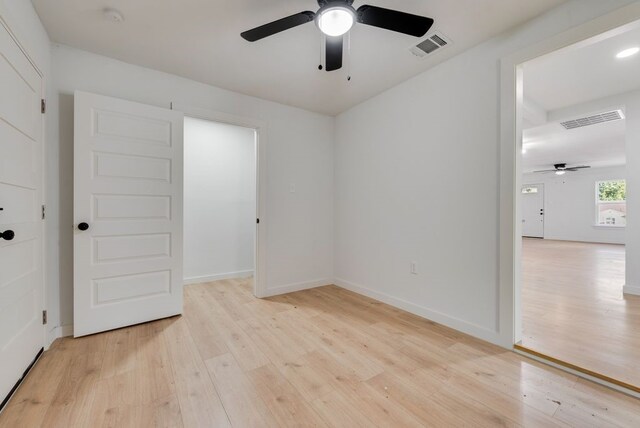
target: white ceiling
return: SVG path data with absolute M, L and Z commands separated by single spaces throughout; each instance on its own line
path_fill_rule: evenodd
M 588 43 L 570 47 L 524 64 L 524 81 L 525 103 L 532 104 L 541 109 L 543 115 L 550 111 L 574 106 L 640 89 L 640 54 L 624 59 L 615 58 L 617 53 L 630 47 L 640 46 L 640 29 L 635 29 L 595 43 Z M 526 152 L 523 156 L 523 170 L 527 172 L 550 168 L 557 163 L 566 163 L 571 165 L 584 164 L 594 167 L 604 167 L 626 164 L 625 135 L 625 120 L 605 123 L 567 131 L 559 124 L 560 120 L 527 129 L 523 132 Z M 573 119 L 577 117 L 562 117 L 561 121 Z M 622 105 L 609 107 L 624 109 Z M 592 111 L 588 114 L 603 113 L 598 111 Z
M 453 45 L 425 60 L 419 60 L 407 50 L 420 39 L 364 25 L 356 25 L 352 31 L 351 82 L 347 82 L 347 69 L 330 73 L 318 71 L 320 51 L 320 33 L 312 22 L 254 43 L 245 42 L 239 35 L 242 31 L 303 10 L 317 11 L 316 0 L 59 0 L 32 0 L 50 36 L 54 41 L 136 64 L 164 71 L 235 91 L 332 115 L 336 114 L 419 73 L 436 64 L 512 27 L 524 22 L 559 4 L 565 0 L 402 0 L 374 0 L 356 1 L 355 8 L 365 3 L 433 17 L 437 28 L 453 41 Z M 116 8 L 124 14 L 126 20 L 119 25 L 103 19 L 102 10 L 106 7 Z
M 618 60 L 614 55 L 627 48 L 640 45 L 640 29 L 636 29 L 588 46 L 577 48 L 570 48 L 538 58 L 524 65 L 524 88 L 525 96 L 532 99 L 545 110 L 550 111 L 630 91 L 640 89 L 640 55 Z
M 625 120 L 619 120 L 570 130 L 566 130 L 558 121 L 529 129 L 524 131 L 524 146 L 526 150 L 522 157 L 523 161 L 523 172 L 550 169 L 557 163 L 566 163 L 571 166 L 586 165 L 593 167 L 605 167 L 625 164 L 626 160 L 625 149 Z

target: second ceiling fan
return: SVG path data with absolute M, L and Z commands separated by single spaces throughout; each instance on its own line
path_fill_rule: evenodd
M 592 167 L 588 166 L 578 166 L 568 167 L 566 163 L 559 163 L 554 165 L 554 169 L 534 171 L 534 173 L 549 173 L 553 172 L 557 175 L 563 175 L 567 172 L 576 172 L 582 169 L 587 169 Z
M 326 37 L 326 71 L 338 70 L 342 67 L 344 36 L 352 28 L 355 23 L 359 23 L 373 26 L 417 37 L 423 37 L 434 23 L 433 19 L 403 12 L 369 5 L 363 5 L 356 9 L 352 6 L 354 0 L 317 0 L 320 8 L 317 12 L 305 11 L 286 17 L 241 33 L 242 37 L 248 41 L 253 42 L 283 31 L 315 20 L 317 26 Z

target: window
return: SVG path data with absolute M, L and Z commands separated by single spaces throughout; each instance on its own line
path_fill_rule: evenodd
M 601 181 L 596 183 L 596 214 L 597 212 L 596 224 L 600 226 L 618 227 L 622 227 L 626 226 L 626 180 L 609 180 L 607 181 Z

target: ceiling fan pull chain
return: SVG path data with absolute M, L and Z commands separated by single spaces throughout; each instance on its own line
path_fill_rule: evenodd
M 323 66 L 324 50 L 326 42 L 326 36 L 322 33 L 321 32 L 320 43 L 320 59 L 318 68 L 319 70 L 323 70 Z
M 348 32 L 347 35 L 347 81 L 351 81 L 351 55 L 350 51 L 351 47 L 351 32 Z

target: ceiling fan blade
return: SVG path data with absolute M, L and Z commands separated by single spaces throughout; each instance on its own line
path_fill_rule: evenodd
M 533 171 L 533 173 L 547 173 L 559 171 L 555 169 L 551 169 L 553 170 L 543 170 Z
M 577 171 L 581 169 L 585 169 L 592 168 L 589 166 L 578 166 L 574 167 L 570 167 L 565 169 L 565 170 L 570 171 Z
M 310 11 L 305 11 L 269 23 L 241 33 L 241 37 L 250 42 L 253 42 L 286 30 L 306 23 L 314 20 L 315 16 L 315 13 Z
M 377 27 L 418 37 L 424 36 L 434 23 L 433 19 L 394 10 L 368 5 L 363 5 L 357 9 L 357 21 L 361 23 Z
M 326 71 L 332 71 L 340 69 L 342 67 L 343 57 L 343 36 L 332 37 L 328 36 L 326 38 Z

